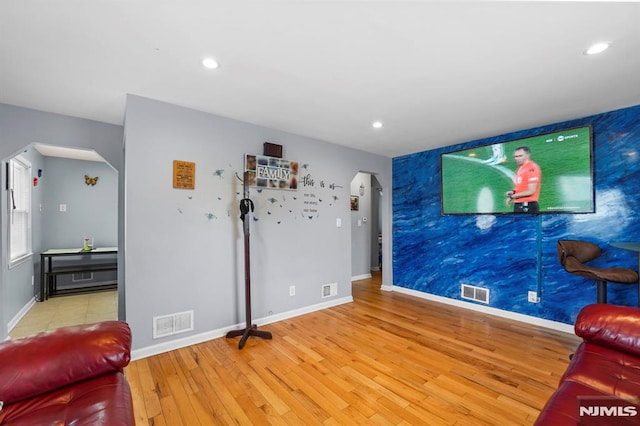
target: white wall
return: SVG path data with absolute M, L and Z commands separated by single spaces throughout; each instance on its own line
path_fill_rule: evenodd
M 350 182 L 359 170 L 372 170 L 386 187 L 391 187 L 391 159 L 307 138 L 130 95 L 127 100 L 125 135 L 125 247 L 126 317 L 134 332 L 134 349 L 162 346 L 171 340 L 202 335 L 238 325 L 244 326 L 244 287 L 242 230 L 237 206 L 242 190 L 235 173 L 242 172 L 244 153 L 261 154 L 264 141 L 284 145 L 284 159 L 300 161 L 301 175 L 299 190 L 295 192 L 270 190 L 252 191 L 251 196 L 256 206 L 256 221 L 251 222 L 252 291 L 253 317 L 265 320 L 286 313 L 326 303 L 321 294 L 322 284 L 338 282 L 337 300 L 351 297 L 351 235 L 349 202 Z M 152 339 L 152 317 L 187 311 L 195 311 L 195 331 L 159 340 Z M 176 189 L 172 187 L 172 160 L 196 162 L 196 190 Z M 382 213 L 387 219 L 387 235 L 391 234 L 389 201 Z M 391 284 L 391 268 L 382 279 Z M 289 296 L 289 288 L 296 285 L 296 296 Z M 337 218 L 342 219 L 342 227 L 336 227 Z

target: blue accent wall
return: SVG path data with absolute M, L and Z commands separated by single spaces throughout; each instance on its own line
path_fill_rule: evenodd
M 603 249 L 603 255 L 591 263 L 595 266 L 618 266 L 638 269 L 638 254 L 611 247 L 609 243 L 623 241 L 640 241 L 640 105 L 615 111 L 404 156 L 393 159 L 393 257 L 394 285 L 448 298 L 461 300 L 460 287 L 462 283 L 490 289 L 490 307 L 572 325 L 580 308 L 597 300 L 595 282 L 568 274 L 558 263 L 555 243 L 560 239 L 582 239 L 596 243 Z M 593 130 L 596 214 L 494 215 L 441 216 L 441 180 L 440 157 L 441 153 L 547 133 L 590 124 Z M 638 302 L 638 287 L 633 285 L 609 284 L 609 303 L 636 306 Z M 537 291 L 541 303 L 527 302 L 527 291 Z

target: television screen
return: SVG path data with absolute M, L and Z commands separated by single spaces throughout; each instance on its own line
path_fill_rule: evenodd
M 518 213 L 538 214 L 547 213 L 595 213 L 592 158 L 592 134 L 590 125 L 526 138 L 476 147 L 447 153 L 441 154 L 442 186 L 442 213 L 446 215 L 453 214 L 495 214 Z

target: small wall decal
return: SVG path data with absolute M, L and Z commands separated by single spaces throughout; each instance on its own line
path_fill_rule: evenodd
M 84 175 L 85 183 L 88 186 L 94 186 L 97 184 L 99 177 L 91 177 L 87 175 Z

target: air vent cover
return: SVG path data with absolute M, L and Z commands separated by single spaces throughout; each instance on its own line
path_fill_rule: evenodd
M 489 302 L 489 289 L 473 286 L 466 284 L 461 284 L 461 298 L 468 299 L 488 304 Z
M 326 284 L 322 286 L 322 298 L 325 298 L 338 295 L 337 294 L 337 283 L 329 283 L 331 284 Z
M 190 331 L 194 329 L 194 311 L 189 311 L 162 316 L 154 317 L 153 320 L 153 339 L 164 337 L 184 332 Z

